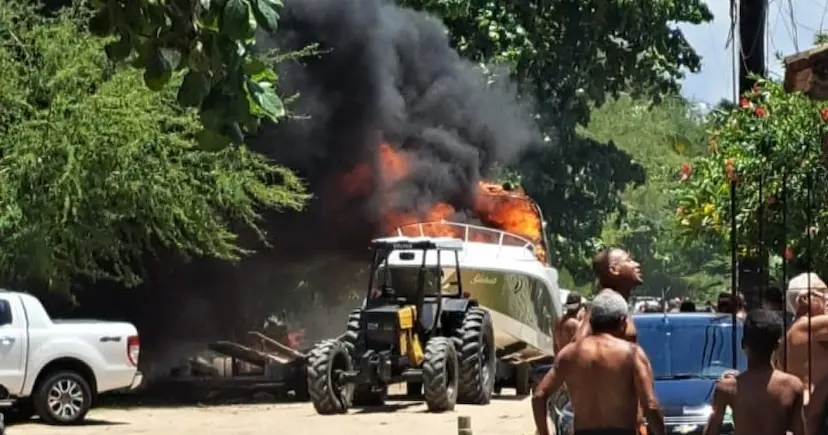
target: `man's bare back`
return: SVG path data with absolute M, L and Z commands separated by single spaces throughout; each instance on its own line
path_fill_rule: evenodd
M 638 412 L 639 402 L 643 409 L 658 409 L 658 405 L 652 385 L 652 376 L 650 364 L 641 348 L 624 340 L 604 334 L 586 337 L 569 347 L 560 354 L 562 371 L 566 374 L 566 381 L 575 416 L 574 427 L 576 432 L 585 430 L 606 428 L 629 429 L 630 433 L 636 433 L 639 425 Z
M 642 349 L 636 345 L 624 339 L 629 309 L 625 299 L 616 292 L 606 291 L 596 296 L 590 315 L 591 334 L 565 346 L 556 357 L 554 366 L 539 383 L 533 396 L 533 411 L 539 435 L 548 435 L 544 412 L 546 400 L 565 383 L 575 415 L 574 429 L 575 435 L 637 434 L 640 428 L 639 408 L 643 410 L 651 432 L 657 435 L 664 435 L 664 422 L 654 390 L 651 365 Z
M 801 404 L 802 400 L 803 384 L 797 377 L 769 367 L 764 370 L 749 370 L 737 376 L 727 377 L 717 383 L 714 395 L 714 413 L 722 417 L 710 423 L 705 430 L 705 435 L 718 434 L 726 407 L 732 408 L 734 435 L 783 435 L 790 431 L 799 434 L 803 433 Z

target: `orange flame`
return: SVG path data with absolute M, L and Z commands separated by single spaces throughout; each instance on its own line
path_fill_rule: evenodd
M 449 220 L 457 212 L 452 205 L 442 202 L 436 203 L 426 210 L 418 213 L 402 213 L 389 208 L 394 202 L 393 184 L 405 178 L 410 172 L 408 157 L 404 151 L 396 150 L 388 143 L 384 142 L 379 145 L 378 152 L 379 183 L 375 179 L 371 164 L 361 163 L 340 179 L 344 191 L 349 195 L 366 194 L 376 188 L 380 190 L 380 212 L 382 228 L 386 234 L 395 234 L 398 227 L 421 222 L 438 222 L 433 224 L 423 226 L 423 232 L 432 237 L 446 236 L 463 238 L 464 234 L 459 234 L 457 227 L 438 224 L 442 220 Z M 531 200 L 522 189 L 506 190 L 501 184 L 480 180 L 474 200 L 474 214 L 485 226 L 508 232 L 527 239 L 535 245 L 538 257 L 544 262 L 546 255 L 541 244 L 543 233 L 541 216 Z M 472 241 L 496 243 L 493 236 L 488 233 L 479 233 L 469 236 Z

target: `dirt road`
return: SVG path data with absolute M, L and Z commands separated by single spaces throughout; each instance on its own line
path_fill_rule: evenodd
M 528 435 L 535 432 L 532 421 L 530 398 L 519 400 L 510 393 L 486 406 L 458 405 L 454 413 L 430 414 L 420 402 L 390 400 L 385 409 L 353 410 L 346 415 L 326 416 L 317 415 L 309 403 L 232 405 L 195 407 L 111 409 L 94 409 L 89 414 L 89 424 L 78 427 L 52 427 L 35 423 L 13 426 L 7 429 L 8 434 L 45 435 L 133 435 L 141 434 L 209 435 L 272 435 L 276 433 L 291 435 L 456 435 L 456 420 L 459 415 L 470 415 L 474 435 Z

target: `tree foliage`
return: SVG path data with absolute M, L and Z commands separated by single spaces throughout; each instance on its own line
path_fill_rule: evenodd
M 695 295 L 700 299 L 712 299 L 713 293 L 723 290 L 729 276 L 729 258 L 720 238 L 695 238 L 686 246 L 675 243 L 679 232 L 678 222 L 672 218 L 677 206 L 674 186 L 676 170 L 688 159 L 706 155 L 705 119 L 697 110 L 680 97 L 667 97 L 661 104 L 651 105 L 648 101 L 624 97 L 608 102 L 593 112 L 586 134 L 600 141 L 612 139 L 646 169 L 646 181 L 638 186 L 628 188 L 622 195 L 623 211 L 614 213 L 608 218 L 601 234 L 601 244 L 626 247 L 642 265 L 645 277 L 642 293 L 659 296 L 663 291 L 671 296 Z
M 533 1 L 443 0 L 403 0 L 402 4 L 434 13 L 445 21 L 452 42 L 461 54 L 481 63 L 504 63 L 509 65 L 522 92 L 533 97 L 538 103 L 539 120 L 545 133 L 555 145 L 528 156 L 518 168 L 527 192 L 539 201 L 547 220 L 554 261 L 570 270 L 576 281 L 583 282 L 591 277 L 586 259 L 592 256 L 607 215 L 617 211 L 623 202 L 622 194 L 628 187 L 645 181 L 643 167 L 632 160 L 628 152 L 618 149 L 609 137 L 599 141 L 578 132 L 576 127 L 587 124 L 591 108 L 601 106 L 607 97 L 626 92 L 656 101 L 666 94 L 675 93 L 685 70 L 698 71 L 701 60 L 674 24 L 680 22 L 699 24 L 713 18 L 703 0 L 680 2 L 632 2 L 616 0 L 537 0 Z
M 824 162 L 823 145 L 828 134 L 828 104 L 811 100 L 800 93 L 787 93 L 778 82 L 763 82 L 742 97 L 737 108 L 714 111 L 709 140 L 710 153 L 687 162 L 675 176 L 679 206 L 674 215 L 680 226 L 682 239 L 686 241 L 705 235 L 729 240 L 732 214 L 730 186 L 732 182 L 736 188 L 735 216 L 739 254 L 744 258 L 755 258 L 766 255 L 788 260 L 795 269 L 811 269 L 809 259 L 823 258 L 828 253 L 827 234 L 823 230 L 828 224 L 828 216 L 823 205 L 828 195 L 828 179 Z M 822 262 L 811 262 L 817 271 L 828 272 Z
M 133 66 L 143 69 L 144 82 L 149 89 L 160 91 L 171 81 L 175 71 L 185 72 L 184 79 L 175 83 L 180 105 L 200 108 L 200 119 L 204 128 L 198 135 L 199 142 L 207 149 L 220 149 L 231 143 L 242 144 L 245 133 L 255 131 L 263 117 L 274 122 L 285 115 L 285 108 L 274 87 L 278 76 L 268 63 L 254 55 L 254 34 L 258 28 L 273 32 L 277 27 L 282 0 L 95 0 L 96 13 L 89 22 L 90 31 L 99 36 L 116 35 L 116 39 L 104 46 L 108 57 L 115 61 L 130 60 Z
M 178 107 L 173 89 L 152 92 L 146 89 L 139 71 L 110 64 L 103 55 L 105 41 L 87 34 L 78 10 L 67 11 L 54 18 L 42 18 L 28 5 L 4 1 L 0 7 L 0 66 L 5 74 L 0 86 L 0 241 L 0 276 L 6 282 L 33 280 L 64 289 L 69 279 L 80 274 L 93 279 L 107 278 L 134 285 L 140 278 L 140 256 L 156 247 L 168 247 L 186 254 L 233 260 L 245 253 L 230 225 L 237 223 L 263 236 L 259 220 L 261 208 L 300 208 L 306 197 L 302 183 L 289 171 L 240 146 L 209 153 L 193 146 L 200 125 L 195 111 Z M 181 74 L 170 75 L 173 85 L 182 82 Z

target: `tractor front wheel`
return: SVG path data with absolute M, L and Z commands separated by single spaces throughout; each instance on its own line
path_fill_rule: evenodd
M 422 371 L 425 401 L 429 411 L 434 412 L 450 411 L 454 409 L 457 401 L 458 374 L 459 368 L 457 353 L 451 339 L 443 337 L 433 337 L 427 341 Z
M 307 368 L 307 376 L 308 392 L 314 407 L 319 414 L 330 414 L 345 413 L 351 405 L 353 394 L 353 385 L 341 383 L 341 374 L 352 370 L 353 364 L 349 350 L 345 344 L 337 340 L 326 340 L 316 344 L 309 353 Z

